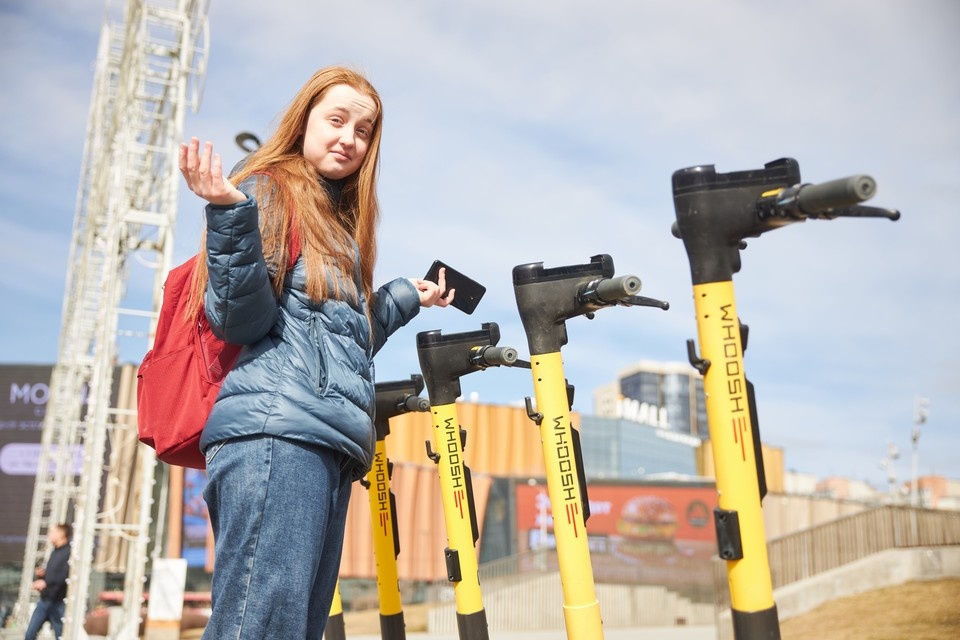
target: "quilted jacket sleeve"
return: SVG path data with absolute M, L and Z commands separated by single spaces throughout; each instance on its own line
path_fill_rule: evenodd
M 215 335 L 227 342 L 238 344 L 253 344 L 266 335 L 276 321 L 278 313 L 277 301 L 272 289 L 267 266 L 262 253 L 262 245 L 258 222 L 258 205 L 251 196 L 246 201 L 230 206 L 206 205 L 207 230 L 206 243 L 209 278 L 205 298 L 205 310 L 208 321 Z M 246 182 L 239 188 L 245 193 L 251 193 Z
M 385 343 L 388 337 L 401 327 L 405 325 L 419 313 L 420 307 L 419 296 L 413 284 L 407 278 L 398 278 L 384 285 L 373 294 L 372 314 L 373 334 L 373 354 L 376 354 Z

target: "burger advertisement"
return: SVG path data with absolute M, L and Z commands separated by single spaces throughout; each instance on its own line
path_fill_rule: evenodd
M 631 498 L 624 503 L 620 511 L 620 516 L 616 524 L 617 533 L 620 539 L 617 548 L 620 552 L 636 556 L 648 552 L 671 553 L 676 547 L 675 536 L 680 523 L 674 505 L 668 500 L 656 495 L 646 495 Z
M 716 554 L 716 540 L 712 514 L 717 504 L 716 488 L 712 483 L 633 484 L 591 483 L 588 487 L 590 514 L 586 527 L 594 572 L 598 579 L 616 580 L 621 574 L 624 580 L 637 581 L 637 572 L 654 582 L 670 582 L 671 578 L 695 581 L 702 571 L 705 580 L 709 580 L 710 558 Z M 550 506 L 545 484 L 516 484 L 517 507 L 518 550 L 555 549 Z

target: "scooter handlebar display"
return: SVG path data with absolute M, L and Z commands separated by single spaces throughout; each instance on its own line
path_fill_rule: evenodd
M 487 350 L 496 346 L 500 338 L 499 326 L 495 322 L 483 323 L 479 331 L 463 332 L 445 335 L 439 330 L 421 332 L 417 334 L 417 351 L 431 406 L 435 407 L 455 402 L 461 395 L 460 378 L 464 375 L 502 364 L 493 360 L 508 358 L 507 349 L 516 354 L 516 350 L 506 347 L 499 350 L 490 351 L 490 356 L 484 356 Z
M 901 216 L 897 210 L 863 206 L 859 204 L 874 195 L 877 186 L 872 177 L 861 174 L 817 184 L 802 183 L 798 162 L 791 158 L 782 158 L 766 164 L 762 169 L 717 173 L 713 165 L 694 166 L 674 172 L 672 181 L 676 220 L 671 229 L 673 235 L 683 241 L 689 258 L 694 284 L 727 281 L 740 269 L 740 250 L 746 246 L 744 240 L 787 225 L 809 219 L 831 219 L 839 217 L 880 217 L 896 220 Z
M 424 389 L 424 380 L 420 374 L 412 374 L 408 380 L 402 380 L 379 382 L 375 383 L 375 424 L 378 440 L 385 438 L 389 433 L 389 422 L 390 418 L 412 411 L 422 412 L 429 411 L 430 405 L 428 400 L 418 395 Z
M 531 355 L 558 352 L 567 341 L 565 322 L 569 319 L 582 315 L 592 319 L 597 310 L 618 305 L 635 306 L 640 297 L 631 294 L 640 288 L 640 279 L 635 276 L 614 277 L 613 259 L 608 254 L 599 254 L 591 257 L 589 263 L 545 269 L 542 262 L 514 266 L 513 278 L 516 301 L 528 340 Z

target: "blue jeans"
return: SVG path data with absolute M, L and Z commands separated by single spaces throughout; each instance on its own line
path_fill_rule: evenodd
M 347 508 L 351 490 L 351 479 L 345 455 L 326 448 L 269 436 L 255 436 L 229 440 L 210 446 L 206 453 L 208 481 L 204 493 L 215 538 L 215 564 L 212 583 L 212 613 L 203 635 L 204 640 L 321 639 L 329 612 L 338 576 Z
M 47 621 L 49 621 L 54 632 L 55 638 L 61 638 L 63 625 L 62 620 L 65 608 L 65 604 L 63 600 L 55 601 L 41 599 L 37 603 L 28 625 L 24 640 L 35 640 L 43 625 Z

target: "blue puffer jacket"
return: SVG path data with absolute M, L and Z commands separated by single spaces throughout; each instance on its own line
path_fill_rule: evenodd
M 373 357 L 391 334 L 419 313 L 419 295 L 409 279 L 396 279 L 375 292 L 372 308 L 373 328 L 371 336 L 363 298 L 356 304 L 331 298 L 314 304 L 306 295 L 306 274 L 302 258 L 287 275 L 279 302 L 272 291 L 269 268 L 263 257 L 256 201 L 251 197 L 246 201 L 229 207 L 206 206 L 209 281 L 205 298 L 205 314 L 215 334 L 228 342 L 245 345 L 234 367 L 225 380 L 201 436 L 201 449 L 207 453 L 210 446 L 231 438 L 262 433 L 307 442 L 348 454 L 356 463 L 352 473 L 357 479 L 369 470 L 375 445 Z M 353 279 L 361 290 L 359 258 L 356 246 Z M 246 181 L 238 187 L 246 194 L 253 193 L 254 181 Z M 338 271 L 328 275 L 328 280 L 348 277 Z

